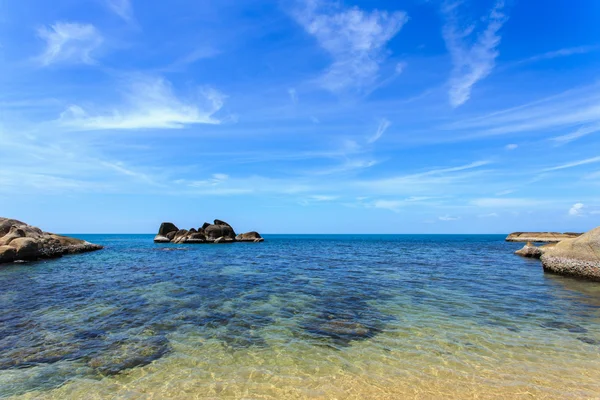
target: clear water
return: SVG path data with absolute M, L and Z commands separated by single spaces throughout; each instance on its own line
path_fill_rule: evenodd
M 0 267 L 0 398 L 185 398 L 341 398 L 600 398 L 600 284 L 545 274 L 539 262 L 512 255 L 522 244 L 504 242 L 504 235 L 323 235 L 314 236 L 270 235 L 260 244 L 196 245 L 152 244 L 152 235 L 79 235 L 84 239 L 107 246 L 103 251 L 42 262 L 8 265 Z

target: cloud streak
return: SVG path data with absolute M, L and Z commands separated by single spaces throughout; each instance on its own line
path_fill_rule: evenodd
M 495 60 L 499 53 L 497 48 L 501 40 L 499 32 L 508 17 L 504 12 L 504 0 L 498 0 L 487 18 L 487 25 L 483 31 L 478 34 L 476 39 L 472 45 L 468 44 L 475 33 L 475 26 L 471 25 L 463 30 L 458 14 L 459 2 L 446 1 L 442 7 L 442 12 L 446 20 L 442 32 L 445 43 L 452 59 L 453 65 L 450 81 L 450 89 L 449 93 L 450 103 L 453 107 L 457 107 L 468 101 L 471 96 L 472 87 L 490 74 L 495 64 Z

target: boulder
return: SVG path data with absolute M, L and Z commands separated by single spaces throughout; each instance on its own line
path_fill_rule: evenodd
M 163 222 L 160 227 L 159 230 L 158 235 L 165 236 L 170 232 L 177 231 L 179 230 L 173 223 L 169 222 Z
M 515 254 L 523 257 L 532 258 L 540 258 L 542 254 L 542 252 L 541 248 L 534 245 L 530 242 L 527 242 L 525 246 L 521 249 L 516 251 Z
M 5 218 L 0 218 L 0 263 L 16 261 L 32 261 L 41 258 L 59 257 L 65 254 L 74 254 L 102 249 L 102 246 L 92 244 L 88 242 L 78 239 L 45 232 L 36 227 L 28 225 L 18 220 Z
M 16 251 L 15 255 L 15 259 L 20 260 L 36 260 L 38 257 L 38 252 L 39 246 L 37 241 L 32 238 L 23 237 L 12 240 L 11 245 Z
M 237 235 L 235 239 L 238 241 L 245 242 L 257 242 L 264 241 L 264 240 L 259 233 L 255 231 L 251 231 L 251 232 L 244 233 Z
M 205 234 L 208 239 L 216 240 L 220 237 L 227 238 L 235 240 L 235 233 L 231 226 L 227 225 L 221 225 L 213 224 L 215 225 L 210 225 L 204 229 Z
M 4 245 L 5 246 L 0 246 L 0 263 L 13 262 L 15 258 L 16 254 L 16 252 L 15 248 L 10 246 Z
M 159 234 L 155 236 L 154 241 L 156 243 L 168 243 L 172 240 L 167 237 Z
M 547 249 L 541 257 L 542 263 L 545 270 L 551 272 L 564 275 L 574 276 L 591 280 L 600 281 L 600 226 L 574 239 L 566 239 L 556 244 L 554 247 Z
M 539 242 L 556 243 L 562 240 L 566 239 L 575 238 L 581 235 L 581 233 L 576 233 L 568 232 L 564 233 L 552 232 L 515 232 L 508 235 L 505 240 L 509 242 Z

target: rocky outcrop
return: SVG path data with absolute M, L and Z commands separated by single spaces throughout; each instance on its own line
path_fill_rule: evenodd
M 263 239 L 259 233 L 255 231 L 250 231 L 252 232 L 243 233 L 236 236 L 236 241 L 245 242 L 261 242 L 265 240 Z
M 523 257 L 539 259 L 547 250 L 554 247 L 557 243 L 552 243 L 542 246 L 536 246 L 531 242 L 527 242 L 525 246 L 521 249 L 516 251 L 515 254 Z
M 191 243 L 195 244 L 208 243 L 213 243 L 217 244 L 222 243 L 245 242 L 261 242 L 265 240 L 256 232 L 250 232 L 237 235 L 231 225 L 221 220 L 216 219 L 213 224 L 205 222 L 199 229 L 191 228 L 190 230 L 180 229 L 170 222 L 166 222 L 162 223 L 157 234 L 154 239 L 154 243 Z
M 102 249 L 102 246 L 96 245 L 82 240 L 46 232 L 36 227 L 28 225 L 18 220 L 5 218 L 0 217 L 0 263 L 19 261 L 33 261 L 42 258 L 48 258 L 59 257 L 65 254 L 72 254 L 92 251 Z
M 576 238 L 563 240 L 557 244 L 552 248 L 545 251 L 541 258 L 544 269 L 550 272 L 583 278 L 591 280 L 600 281 L 600 226 Z
M 581 233 L 573 233 L 569 232 L 565 233 L 549 232 L 515 232 L 510 234 L 509 234 L 505 240 L 509 242 L 539 242 L 556 243 L 561 241 L 567 239 L 575 238 L 581 235 Z

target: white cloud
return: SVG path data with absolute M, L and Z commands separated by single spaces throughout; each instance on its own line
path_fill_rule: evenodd
M 377 130 L 374 135 L 367 140 L 368 143 L 373 143 L 380 139 L 381 137 L 389 127 L 392 123 L 390 121 L 384 118 L 379 123 Z
M 327 201 L 331 201 L 335 200 L 339 198 L 339 196 L 327 195 L 311 195 L 313 196 L 309 196 L 309 198 L 310 200 L 322 202 Z
M 505 149 L 511 151 L 509 150 L 514 150 L 518 148 L 518 145 L 516 144 L 509 144 L 505 146 Z
M 575 140 L 587 135 L 600 131 L 600 124 L 595 124 L 593 125 L 581 127 L 575 131 L 568 134 L 563 135 L 555 137 L 551 139 L 559 144 L 563 144 L 568 143 Z
M 48 27 L 43 27 L 38 30 L 38 36 L 46 42 L 46 48 L 43 54 L 39 58 L 42 65 L 47 66 L 54 63 L 74 63 L 95 64 L 95 61 L 91 54 L 102 44 L 103 40 L 102 36 L 94 26 L 90 24 L 85 24 L 62 22 L 58 22 Z
M 380 65 L 386 58 L 386 45 L 401 29 L 408 19 L 406 13 L 400 11 L 391 13 L 375 10 L 368 12 L 356 7 L 343 9 L 339 4 L 330 4 L 320 0 L 306 0 L 304 8 L 295 14 L 296 20 L 310 35 L 314 36 L 321 47 L 331 55 L 333 62 L 321 80 L 322 86 L 333 92 L 340 92 L 351 87 L 360 93 L 375 85 L 378 78 Z
M 460 219 L 460 217 L 456 217 L 447 215 L 445 216 L 440 216 L 438 219 L 442 221 L 455 221 Z
M 130 0 L 106 0 L 107 6 L 115 13 L 125 21 L 130 22 L 133 18 L 133 9 Z
M 533 62 L 561 57 L 564 57 L 579 54 L 584 54 L 596 51 L 600 49 L 600 46 L 594 45 L 596 46 L 581 46 L 569 48 L 565 48 L 536 55 L 528 58 L 517 63 L 518 64 Z
M 583 203 L 576 203 L 570 208 L 568 213 L 572 216 L 582 216 L 584 207 L 585 207 Z
M 594 163 L 600 162 L 600 156 L 595 157 L 572 162 L 560 165 L 542 170 L 542 172 L 546 172 L 559 170 L 576 167 L 579 166 Z
M 470 25 L 464 30 L 457 14 L 460 2 L 445 2 L 442 10 L 446 20 L 443 30 L 443 37 L 452 59 L 453 68 L 450 80 L 450 102 L 453 107 L 457 107 L 463 104 L 470 98 L 473 85 L 490 74 L 494 66 L 498 53 L 497 48 L 500 43 L 501 38 L 498 33 L 507 18 L 503 12 L 504 0 L 498 0 L 487 18 L 487 25 L 483 31 L 478 34 L 476 39 L 472 45 L 468 44 L 476 32 L 475 25 Z
M 144 78 L 136 79 L 129 84 L 125 96 L 125 104 L 122 110 L 114 110 L 110 113 L 92 114 L 77 105 L 72 105 L 61 114 L 59 121 L 62 125 L 78 130 L 119 130 L 160 128 L 175 129 L 194 124 L 217 124 L 221 122 L 212 116 L 223 106 L 225 96 L 212 88 L 200 90 L 199 101 L 205 104 L 201 105 L 196 101 L 183 101 L 174 94 L 171 84 L 162 78 Z

